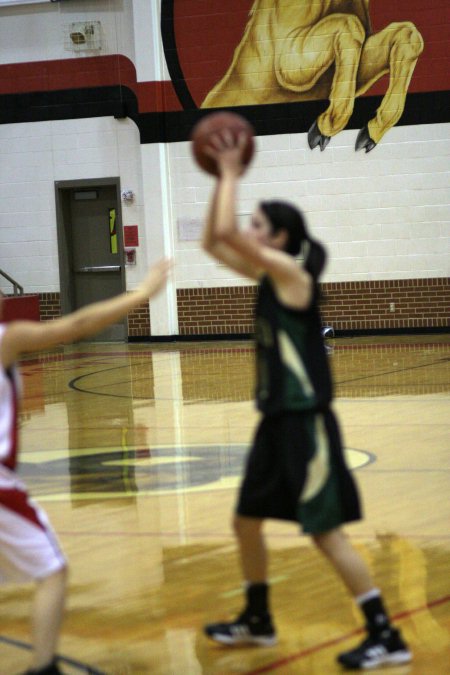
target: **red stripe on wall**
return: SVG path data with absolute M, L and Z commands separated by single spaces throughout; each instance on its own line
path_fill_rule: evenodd
M 415 69 L 409 90 L 411 92 L 444 91 L 450 89 L 450 54 L 448 47 L 450 36 L 450 4 L 445 0 L 441 0 L 425 3 L 421 0 L 396 0 L 396 2 L 388 2 L 381 0 L 372 0 L 370 7 L 373 31 L 378 32 L 390 23 L 401 21 L 409 21 L 415 24 L 421 34 L 424 41 L 424 51 L 420 57 Z M 381 80 L 370 89 L 370 95 L 384 94 L 386 90 L 386 84 Z
M 137 83 L 138 98 L 139 104 L 139 112 L 143 113 L 148 112 L 181 111 L 182 107 L 178 98 L 175 92 L 171 81 L 150 82 L 141 82 Z
M 137 93 L 135 65 L 127 57 L 120 55 L 110 55 L 106 56 L 20 63 L 7 64 L 0 66 L 0 94 L 6 94 L 27 93 L 39 91 L 53 91 L 70 89 L 120 85 L 127 86 Z
M 128 58 L 121 55 L 112 55 L 108 56 L 69 59 L 8 64 L 0 66 L 0 94 L 9 94 L 28 93 L 42 91 L 51 91 L 68 90 L 104 86 L 124 85 L 136 93 L 139 103 L 139 112 L 161 112 L 167 110 L 177 111 L 181 109 L 181 105 L 170 81 L 160 81 L 137 82 L 135 66 Z

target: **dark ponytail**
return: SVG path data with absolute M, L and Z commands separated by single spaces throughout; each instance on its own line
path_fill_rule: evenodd
M 325 249 L 318 241 L 307 237 L 303 243 L 302 251 L 304 259 L 303 265 L 305 270 L 313 277 L 314 281 L 318 281 L 319 278 L 325 266 L 327 257 Z

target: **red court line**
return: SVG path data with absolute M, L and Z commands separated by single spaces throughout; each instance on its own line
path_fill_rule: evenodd
M 448 350 L 450 347 L 450 343 L 403 343 L 398 343 L 372 344 L 337 345 L 330 343 L 336 351 L 346 350 L 363 351 L 366 349 L 380 350 L 393 349 L 397 349 L 400 351 L 411 351 L 414 349 L 442 348 L 442 350 Z
M 118 357 L 132 357 L 151 356 L 155 354 L 169 354 L 178 353 L 183 354 L 187 353 L 208 354 L 212 352 L 228 353 L 243 352 L 254 352 L 254 347 L 233 347 L 221 348 L 216 345 L 208 349 L 206 348 L 198 349 L 194 348 L 178 349 L 155 350 L 120 352 L 83 352 L 68 354 L 51 354 L 29 359 L 24 359 L 20 361 L 21 365 L 32 365 L 39 364 L 44 365 L 52 362 L 74 360 L 85 358 L 94 358 L 111 356 Z M 405 351 L 418 348 L 424 349 L 435 348 L 440 348 L 444 350 L 450 349 L 450 343 L 397 343 L 393 342 L 382 344 L 366 344 L 344 345 L 333 344 L 334 349 L 338 351 L 343 350 L 390 349 L 394 348 L 401 349 Z M 250 341 L 243 338 L 242 341 Z
M 67 531 L 58 529 L 58 535 L 63 536 L 84 537 L 125 537 L 129 538 L 152 537 L 180 537 L 180 531 L 143 531 L 139 532 L 121 531 L 97 532 L 99 531 Z M 235 534 L 230 530 L 229 532 L 192 532 L 186 531 L 182 532 L 183 536 L 189 537 L 193 539 L 198 538 L 225 538 L 235 540 Z M 450 534 L 440 534 L 426 535 L 402 533 L 401 537 L 405 539 L 414 540 L 441 541 L 450 539 Z M 271 533 L 268 538 L 279 539 L 299 539 L 302 535 L 295 530 L 291 534 L 285 533 Z M 368 537 L 364 535 L 352 535 L 352 540 L 359 540 L 366 541 Z M 135 497 L 135 493 L 131 494 L 118 494 L 117 498 L 122 499 L 130 497 Z M 38 502 L 42 495 L 33 494 L 33 496 Z M 167 494 L 159 496 L 170 497 L 176 493 Z
M 213 352 L 227 353 L 244 352 L 253 352 L 255 348 L 251 347 L 239 348 L 241 347 L 229 348 L 212 347 L 209 349 L 176 349 L 156 350 L 124 352 L 96 352 L 65 354 L 50 354 L 39 357 L 28 359 L 22 359 L 19 364 L 28 366 L 37 364 L 44 365 L 54 362 L 60 362 L 88 358 L 96 359 L 110 356 L 119 357 L 130 357 L 152 356 L 155 354 L 169 354 L 178 353 L 182 354 L 186 353 L 209 354 Z
M 303 658 L 345 641 L 350 638 L 365 632 L 362 627 L 339 637 L 314 646 L 297 653 L 278 660 L 272 663 L 254 670 L 247 671 L 242 675 L 257 675 L 275 670 Z M 394 622 L 421 612 L 446 603 L 450 601 L 450 595 L 448 595 L 430 602 L 423 606 L 410 610 L 398 613 L 393 618 Z

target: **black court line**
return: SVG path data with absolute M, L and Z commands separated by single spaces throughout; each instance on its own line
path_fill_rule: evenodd
M 77 360 L 86 358 L 101 359 L 108 357 L 119 357 L 123 358 L 134 357 L 151 357 L 155 355 L 192 354 L 209 354 L 217 352 L 224 353 L 251 353 L 255 351 L 254 345 L 247 347 L 220 347 L 212 346 L 208 348 L 190 348 L 176 349 L 178 348 L 160 350 L 156 349 L 150 350 L 150 349 L 135 351 L 77 352 L 69 354 L 62 354 L 58 353 L 54 354 L 42 353 L 42 357 L 30 358 L 23 358 L 19 360 L 19 366 L 30 366 L 37 365 L 46 366 L 51 363 L 63 363 L 66 361 Z M 441 343 L 426 343 L 426 346 L 440 346 Z M 242 339 L 243 343 L 249 341 Z M 417 346 L 422 346 L 419 342 Z M 343 346 L 338 349 L 345 348 Z
M 104 396 L 129 399 L 129 398 L 145 400 L 155 400 L 150 397 L 142 397 L 94 391 L 77 386 L 77 382 L 89 376 L 120 369 L 129 366 L 115 366 L 104 370 L 92 371 L 76 377 L 69 381 L 68 386 L 74 390 L 92 395 Z M 448 361 L 445 357 L 426 364 L 379 372 L 344 380 L 334 380 L 335 387 L 344 384 L 372 379 L 377 377 L 431 367 Z M 131 383 L 135 380 L 124 380 L 117 384 L 123 384 L 127 382 Z M 117 383 L 112 383 L 107 386 L 116 386 Z M 416 386 L 414 383 L 406 386 Z M 175 400 L 173 399 L 164 399 L 167 400 Z
M 125 368 L 129 365 L 121 365 L 100 370 L 92 371 L 76 377 L 69 381 L 68 386 L 72 389 L 79 392 L 94 395 L 129 399 L 154 400 L 152 397 L 144 397 L 125 395 L 103 392 L 94 391 L 87 389 L 80 388 L 76 384 L 78 381 L 90 376 Z M 131 384 L 134 380 L 131 379 L 120 382 L 123 384 L 128 382 Z M 112 383 L 108 386 L 116 385 L 118 383 Z M 101 386 L 101 384 L 97 386 Z
M 87 673 L 89 675 L 107 675 L 106 673 L 81 662 L 65 656 L 57 655 L 57 658 L 61 663 L 72 666 L 78 669 L 83 673 Z M 15 639 L 0 635 L 0 642 L 27 651 L 31 651 L 32 647 L 31 645 L 25 642 Z
M 130 367 L 127 365 L 122 365 L 100 370 L 92 371 L 79 376 L 69 381 L 68 387 L 76 391 L 93 395 L 104 396 L 137 400 L 143 400 L 156 401 L 155 397 L 120 394 L 90 390 L 79 387 L 76 383 L 84 378 L 112 371 Z M 109 386 L 117 386 L 127 384 L 132 385 L 137 382 L 143 382 L 151 378 L 134 378 L 106 384 L 102 384 L 94 385 L 98 388 Z M 187 401 L 183 398 L 178 399 L 172 398 L 164 398 L 158 397 L 158 400 L 183 401 L 190 404 L 194 402 L 207 402 L 212 399 L 207 398 L 199 398 Z M 231 402 L 235 400 L 234 398 L 221 398 L 219 402 Z M 244 399 L 250 401 L 254 399 L 250 391 L 248 399 Z

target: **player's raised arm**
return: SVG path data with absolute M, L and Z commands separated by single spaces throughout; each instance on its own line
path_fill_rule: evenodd
M 227 214 L 236 228 L 236 185 L 225 184 L 220 159 L 222 144 L 226 142 L 230 149 L 235 150 L 236 170 L 235 180 L 242 175 L 251 161 L 255 150 L 253 129 L 247 120 L 241 116 L 227 111 L 221 111 L 204 116 L 194 127 L 191 134 L 191 146 L 193 157 L 200 168 L 217 179 L 210 201 L 203 231 L 202 242 L 203 249 L 221 262 L 247 277 L 254 279 L 258 278 L 258 271 L 246 260 L 239 253 L 234 250 L 221 238 L 218 230 L 219 222 L 223 215 L 219 210 L 219 206 L 223 201 L 222 194 L 225 190 L 224 198 L 228 206 Z
M 279 287 L 280 294 L 290 296 L 290 292 L 286 293 L 287 286 L 295 286 L 295 294 L 298 295 L 298 287 L 304 291 L 304 298 L 302 304 L 307 302 L 310 289 L 310 281 L 308 275 L 297 263 L 294 257 L 285 250 L 289 233 L 284 229 L 273 233 L 271 224 L 262 210 L 258 208 L 253 215 L 248 229 L 244 233 L 238 228 L 235 211 L 236 196 L 238 180 L 242 172 L 241 154 L 245 144 L 245 138 L 240 137 L 236 140 L 226 130 L 213 136 L 211 153 L 214 157 L 220 174 L 215 195 L 215 208 L 211 227 L 214 242 L 229 248 L 237 258 L 251 270 L 251 277 L 258 279 L 263 274 L 268 274 Z
M 236 210 L 238 181 L 245 168 L 242 162 L 242 155 L 246 142 L 246 137 L 242 135 L 236 139 L 230 133 L 225 130 L 220 133 L 214 134 L 211 139 L 211 145 L 206 151 L 215 162 L 219 173 L 209 206 L 203 233 L 202 245 L 205 250 L 219 260 L 245 276 L 256 280 L 260 273 L 257 267 L 246 258 L 227 241 L 227 233 L 239 231 L 237 221 Z

